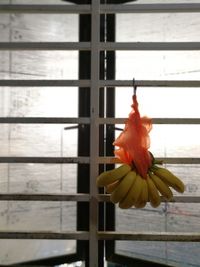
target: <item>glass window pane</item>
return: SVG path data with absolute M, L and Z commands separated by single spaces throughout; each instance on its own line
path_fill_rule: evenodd
M 74 202 L 67 202 L 63 203 L 55 201 L 54 202 L 24 201 L 13 201 L 5 202 L 1 201 L 0 205 L 2 206 L 1 210 L 6 212 L 3 216 L 5 218 L 1 223 L 1 230 L 20 231 L 53 231 L 58 232 L 63 230 L 63 227 L 67 231 L 75 231 L 76 225 L 76 215 L 75 217 L 76 203 Z M 3 221 L 6 222 L 3 224 Z
M 78 26 L 78 15 L 72 14 L 15 14 L 12 13 L 8 14 L 1 14 L 0 21 L 1 41 L 5 41 L 26 42 L 30 41 L 38 42 L 42 41 L 47 42 L 74 42 L 78 41 L 78 36 L 77 32 Z M 26 0 L 24 4 L 28 4 Z M 33 2 L 36 4 L 36 1 Z M 54 3 L 57 4 L 57 2 Z M 73 27 L 70 26 L 73 25 Z
M 48 117 L 76 117 L 78 112 L 78 106 L 77 102 L 78 96 L 78 89 L 75 87 L 38 87 L 39 88 L 33 87 L 34 88 L 26 87 L 0 87 L 1 102 L 0 111 L 0 116 L 12 116 L 23 116 Z M 6 76 L 7 74 L 3 72 L 2 76 Z M 19 79 L 23 79 L 20 74 Z M 29 79 L 28 77 L 25 78 Z M 37 77 L 34 78 L 37 79 Z
M 33 260 L 38 259 L 44 259 L 61 255 L 61 256 L 64 255 L 68 254 L 75 253 L 76 249 L 76 240 L 30 240 L 6 240 L 6 239 L 0 241 L 0 264 L 5 265 L 14 264 L 17 262 L 23 263 L 24 262 Z
M 184 203 L 162 203 L 157 209 L 153 208 L 148 204 L 145 208 L 141 209 L 137 209 L 133 208 L 127 210 L 123 210 L 118 208 L 116 210 L 116 231 L 132 231 L 137 232 L 146 231 L 163 232 L 161 231 L 173 232 L 177 232 L 177 234 L 183 232 L 198 232 L 199 226 L 199 215 L 195 212 L 200 208 L 200 204 Z M 126 222 L 131 221 L 131 224 Z
M 184 42 L 189 40 L 192 42 L 196 42 L 200 41 L 200 36 L 195 32 L 199 32 L 200 28 L 200 20 L 199 13 L 136 13 L 134 14 L 117 14 L 117 35 L 116 37 L 119 42 L 122 42 L 126 40 L 126 42 Z M 168 1 L 162 1 L 162 3 L 166 3 Z M 140 2 L 141 1 L 137 1 L 136 4 Z
M 199 102 L 200 96 L 200 92 L 199 88 L 186 88 L 156 87 L 138 87 L 137 92 L 137 97 L 139 104 L 139 108 L 141 116 L 148 116 L 152 118 L 199 118 L 200 116 Z M 116 90 L 116 106 L 115 111 L 116 117 L 127 117 L 131 110 L 132 98 L 133 92 L 133 88 L 122 87 L 118 87 Z
M 75 87 L 31 87 L 0 87 L 0 93 L 1 97 L 0 102 L 0 117 L 49 117 L 77 117 L 78 113 L 78 105 L 77 101 L 78 97 L 78 89 Z
M 117 254 L 125 255 L 130 257 L 143 259 L 149 261 L 153 261 L 159 263 L 180 267 L 191 266 L 199 266 L 199 256 L 200 244 L 196 242 L 192 243 L 168 242 L 170 243 L 162 242 L 142 242 L 120 241 L 116 241 L 116 248 Z
M 76 125 L 43 124 L 2 124 L 0 131 L 1 156 L 33 156 L 72 157 L 77 156 L 77 129 L 67 130 L 66 127 Z M 78 117 L 78 89 L 73 87 L 0 87 L 0 117 Z M 5 193 L 76 193 L 77 164 L 0 164 L 0 192 Z M 2 230 L 7 231 L 11 230 L 44 231 L 76 231 L 76 202 L 60 202 L 2 201 L 0 205 L 0 225 Z M 0 79 L 78 79 L 78 51 L 0 51 Z M 72 14 L 16 14 L 0 14 L 0 34 L 2 42 L 78 42 L 78 15 Z M 76 252 L 76 240 L 70 240 L 38 240 L 1 240 L 0 245 L 0 265 L 12 264 L 25 261 L 34 260 L 68 254 Z M 3 0 L 0 4 L 71 4 L 67 2 L 52 0 L 28 1 L 20 0 Z
M 184 193 L 185 196 L 199 196 L 200 194 L 199 175 L 200 169 L 200 165 L 198 164 L 168 164 L 164 165 L 176 175 L 182 179 L 185 184 L 186 189 Z M 198 207 L 196 204 L 189 204 L 190 206 L 194 206 L 192 208 L 195 212 L 195 208 Z M 174 190 L 173 189 L 173 194 L 176 195 L 180 195 L 182 194 L 178 193 Z M 188 227 L 192 227 L 189 223 Z M 184 215 L 187 217 L 187 214 Z
M 155 156 L 158 157 L 199 157 L 200 145 L 199 139 L 200 129 L 200 125 L 153 125 L 153 127 L 150 135 L 151 139 L 151 145 L 150 149 Z
M 200 66 L 200 51 L 117 51 L 116 54 L 116 78 L 121 80 L 126 79 L 131 80 L 133 77 L 137 80 L 198 80 L 199 76 Z
M 8 51 L 0 51 L 0 60 L 3 64 L 0 70 L 0 79 L 62 79 L 77 79 L 77 75 L 78 71 L 77 69 L 78 51 L 16 51 L 6 52 Z
M 77 164 L 39 164 L 27 163 L 29 164 L 0 164 L 0 192 L 5 193 L 9 192 L 10 193 L 70 193 L 68 194 L 76 193 Z
M 116 51 L 116 79 L 123 80 L 130 80 L 134 78 L 137 80 L 199 80 L 199 63 L 200 55 L 199 51 Z M 120 42 L 199 42 L 199 14 L 195 13 L 142 13 L 138 14 L 116 14 L 117 25 L 116 32 L 116 40 Z M 184 232 L 199 232 L 199 214 L 200 204 L 188 203 L 162 203 L 157 209 L 153 208 L 149 205 L 142 209 L 136 209 L 122 210 L 116 207 L 116 231 L 138 231 L 173 232 L 177 233 Z M 198 100 L 200 96 L 200 88 L 143 87 L 138 87 L 137 94 L 139 105 L 139 109 L 142 116 L 148 116 L 152 118 L 198 118 L 200 117 Z M 115 241 L 115 253 L 135 258 L 139 258 L 177 266 L 197 266 L 199 259 L 199 251 L 200 247 L 199 243 L 156 242 Z M 150 134 L 151 142 L 150 151 L 157 157 L 199 157 L 200 145 L 199 138 L 200 130 L 199 125 L 158 125 L 154 124 Z M 198 177 L 199 171 L 199 164 L 165 164 L 166 167 L 183 180 L 186 186 L 185 196 L 199 196 L 200 192 L 200 186 Z M 116 117 L 127 117 L 131 109 L 133 88 L 116 88 Z M 132 4 L 169 3 L 189 3 L 189 1 L 154 1 L 138 0 Z M 116 127 L 123 128 L 123 124 Z M 172 191 L 176 195 L 181 195 L 174 191 Z M 116 131 L 117 137 L 120 131 Z M 192 3 L 199 3 L 198 0 Z M 189 22 L 184 18 L 189 18 Z
M 199 232 L 199 216 L 197 212 L 200 208 L 200 204 L 174 203 L 163 204 L 159 208 L 155 209 L 148 205 L 143 209 L 136 209 L 122 210 L 117 208 L 116 213 L 116 231 L 126 231 L 141 232 L 145 231 L 160 232 L 173 232 L 177 233 L 192 232 Z M 199 252 L 200 247 L 199 243 L 177 242 L 155 242 L 147 241 L 149 242 L 127 241 L 116 241 L 116 248 L 115 252 L 122 255 L 169 264 L 173 264 L 173 266 L 189 266 L 193 263 L 195 267 L 197 263 L 199 258 Z
M 25 125 L 23 124 L 18 124 L 6 125 L 6 123 L 1 130 L 3 133 L 1 140 L 0 138 L 1 148 L 0 155 L 3 156 L 50 156 L 54 157 L 63 156 L 77 156 L 77 129 L 69 130 L 64 130 L 64 125 L 49 124 L 45 125 L 37 124 L 34 125 L 30 124 Z
M 78 28 L 78 15 L 72 14 L 21 14 L 19 15 L 15 14 L 11 14 L 12 23 L 8 26 L 12 29 L 11 41 L 21 42 L 26 42 L 30 41 L 38 42 L 42 41 L 47 42 L 78 42 L 78 37 L 77 30 L 73 30 Z M 73 25 L 73 27 L 70 26 Z

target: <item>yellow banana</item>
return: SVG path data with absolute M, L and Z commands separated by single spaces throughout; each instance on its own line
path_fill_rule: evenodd
M 106 186 L 106 192 L 110 194 L 114 191 L 119 184 L 120 180 L 118 180 Z
M 98 187 L 102 187 L 107 186 L 107 185 L 112 183 L 120 179 L 126 175 L 127 173 L 131 171 L 131 166 L 127 164 L 124 164 L 119 167 L 112 170 L 106 171 L 101 173 L 97 178 L 97 185 Z
M 119 207 L 123 209 L 126 209 L 131 207 L 137 202 L 142 190 L 142 185 L 143 185 L 141 176 L 138 174 L 137 174 L 133 183 L 130 189 L 127 194 L 123 200 L 119 202 Z
M 137 202 L 136 204 L 135 202 L 135 207 L 138 208 L 143 208 L 145 207 L 147 202 L 148 202 L 148 187 L 146 179 L 142 179 L 143 182 L 142 191 Z
M 150 172 L 149 173 L 150 177 L 154 183 L 158 190 L 165 199 L 169 201 L 173 198 L 173 194 L 171 190 L 168 185 L 169 184 L 167 184 L 161 180 L 161 178 L 154 174 Z
M 147 179 L 146 179 L 148 187 L 149 199 L 151 206 L 156 208 L 157 207 L 159 206 L 161 201 L 160 196 L 157 189 L 155 185 L 149 176 L 147 174 Z
M 112 193 L 110 199 L 112 203 L 117 203 L 123 199 L 126 195 L 130 189 L 136 177 L 136 173 L 135 171 L 131 171 L 123 177 L 120 181 L 118 185 L 114 191 Z
M 172 173 L 168 170 L 168 169 L 155 166 L 153 169 L 154 174 L 156 174 L 158 176 L 166 183 L 177 191 L 181 193 L 183 193 L 185 189 L 185 187 L 182 181 Z

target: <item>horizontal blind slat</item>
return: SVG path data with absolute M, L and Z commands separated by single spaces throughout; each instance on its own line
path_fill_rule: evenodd
M 54 239 L 63 240 L 61 239 L 66 240 L 72 239 L 77 240 L 88 240 L 89 238 L 89 233 L 85 231 L 75 231 L 61 232 L 41 231 L 37 232 L 31 231 L 8 231 L 10 232 L 4 231 L 0 231 L 0 238 L 3 239 L 49 239 L 56 240 Z
M 162 161 L 167 164 L 200 164 L 200 158 L 194 157 L 186 157 L 182 158 L 178 157 L 156 157 L 157 160 Z M 103 164 L 107 164 L 120 163 L 119 160 L 119 159 L 112 157 L 100 157 L 99 159 L 99 163 Z
M 49 80 L 45 79 L 47 80 L 31 80 L 13 79 L 14 80 L 2 79 L 4 80 L 0 80 L 0 86 L 8 87 L 6 86 L 13 87 L 64 87 L 89 87 L 90 85 L 90 80 Z
M 125 232 L 103 231 L 97 231 L 97 238 L 100 240 L 120 240 L 155 241 L 164 241 L 187 242 L 200 242 L 200 233 L 193 232 L 185 233 L 179 232 L 181 233 L 163 232 Z M 60 232 L 42 231 L 38 232 L 34 231 L 0 231 L 0 238 L 3 239 L 60 239 L 64 239 L 89 240 L 89 232 L 85 231 L 71 231 Z
M 0 117 L 0 123 L 3 124 L 90 124 L 90 118 L 88 117 L 73 118 L 55 117 Z M 200 118 L 152 118 L 153 125 L 154 124 L 200 124 Z M 127 119 L 128 118 L 97 118 L 96 121 L 97 124 L 124 124 Z M 83 125 L 80 127 L 84 127 Z M 68 129 L 66 126 L 66 130 Z
M 136 51 L 163 51 L 161 50 L 168 51 L 183 51 L 188 50 L 186 51 L 195 50 L 199 50 L 200 48 L 200 42 L 114 42 L 107 42 L 105 43 L 101 43 L 100 48 L 101 50 L 105 50 L 109 51 L 118 50 L 123 51 L 121 50 Z
M 162 88 L 169 87 L 200 87 L 200 80 L 134 80 L 134 85 L 138 87 L 164 87 Z M 133 85 L 133 80 L 107 80 L 103 81 L 104 80 L 100 81 L 100 86 L 105 86 L 128 87 L 132 87 Z
M 134 4 L 120 5 L 113 4 L 101 5 L 101 12 L 104 13 L 110 14 L 119 13 L 179 13 L 196 12 L 194 13 L 200 12 L 200 4 L 198 3 L 180 3 L 160 4 L 156 3 L 154 4 Z
M 124 5 L 120 4 L 116 5 L 112 4 L 107 4 L 100 5 L 100 13 L 106 14 L 123 13 L 173 13 L 200 12 L 200 3 L 192 3 L 162 4 L 158 4 L 132 4 Z M 91 13 L 91 9 L 90 5 L 50 5 L 44 5 L 40 4 L 40 5 L 35 4 L 35 5 L 18 4 L 16 5 L 5 4 L 0 6 L 0 13 L 26 13 L 31 14 L 29 13 L 38 14 L 65 14 L 69 13 L 74 14 L 87 14 Z
M 37 14 L 87 14 L 91 12 L 91 10 L 90 5 L 67 5 L 61 4 L 63 5 L 50 4 L 52 5 L 46 4 L 47 5 L 43 4 L 27 4 L 29 5 L 23 4 L 3 4 L 5 5 L 0 5 L 0 13 L 18 13 Z
M 90 80 L 32 80 L 26 80 L 16 79 L 12 80 L 4 79 L 0 81 L 0 86 L 21 87 L 25 86 L 26 87 L 43 87 L 47 86 L 50 87 L 55 86 L 60 87 L 64 86 L 67 87 L 67 86 L 71 87 L 75 86 L 76 87 L 88 87 L 92 84 Z M 162 88 L 169 87 L 200 87 L 200 80 L 135 80 L 135 85 L 138 87 L 164 87 Z M 131 80 L 100 80 L 99 82 L 99 86 L 102 87 L 114 87 L 112 86 L 121 87 L 132 87 L 133 85 L 133 81 Z
M 135 232 L 114 232 L 110 231 L 106 232 L 101 231 L 103 232 L 98 232 L 99 239 L 102 240 L 126 240 L 145 241 L 166 241 L 185 242 L 199 242 L 200 240 L 200 233 L 190 232 L 192 233 L 181 233 L 163 232 L 159 233 L 149 232 L 139 232 L 141 233 Z
M 71 163 L 72 164 L 89 164 L 90 162 L 90 158 L 88 157 L 11 157 L 2 157 L 1 155 L 0 159 L 0 163 L 32 163 L 61 164 Z M 182 158 L 178 157 L 159 157 L 155 159 L 157 159 L 167 164 L 200 164 L 200 158 L 194 157 L 195 158 L 187 157 Z M 98 159 L 98 163 L 101 164 L 109 164 L 120 163 L 119 159 L 112 157 L 99 157 Z
M 200 118 L 152 118 L 153 125 L 154 124 L 200 124 Z M 124 124 L 127 119 L 128 118 L 98 118 L 97 121 L 100 124 Z
M 26 156 L 28 157 L 0 157 L 0 163 L 28 163 L 53 164 L 63 164 L 68 163 L 79 164 L 77 163 L 84 164 L 89 164 L 89 157 L 30 157 Z
M 55 117 L 0 117 L 0 123 L 11 124 L 11 123 L 14 124 L 50 124 L 89 124 L 90 122 L 90 118 L 85 117 L 81 118 L 73 118 Z
M 55 194 L 45 193 L 41 194 L 37 193 L 38 194 L 28 193 L 0 193 L 0 201 L 77 201 L 86 202 L 90 201 L 90 195 L 81 193 L 75 194 L 58 194 L 60 193 Z M 169 202 L 176 203 L 200 203 L 200 196 L 186 196 L 182 195 L 184 196 L 174 196 L 172 200 Z M 110 195 L 108 194 L 99 194 L 97 198 L 99 202 L 110 202 Z M 166 202 L 164 198 L 162 197 L 161 196 L 161 201 L 165 203 Z
M 16 51 L 25 50 L 37 51 L 40 50 L 44 51 L 46 50 L 50 51 L 61 50 L 90 50 L 90 43 L 88 42 L 0 42 L 0 50 L 18 50 Z
M 125 50 L 132 51 L 163 51 L 161 50 L 168 51 L 183 51 L 188 50 L 186 51 L 200 50 L 200 42 L 101 42 L 98 49 L 107 51 L 122 50 L 127 51 Z M 37 50 L 46 50 L 50 51 L 59 50 L 87 50 L 85 51 L 91 50 L 91 46 L 89 42 L 32 42 L 0 42 L 0 50 L 30 50 L 32 51 Z

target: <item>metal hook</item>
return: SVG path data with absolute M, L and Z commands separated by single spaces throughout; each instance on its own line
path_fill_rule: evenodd
M 134 95 L 136 95 L 137 86 L 136 85 L 134 77 L 133 79 L 133 83 Z

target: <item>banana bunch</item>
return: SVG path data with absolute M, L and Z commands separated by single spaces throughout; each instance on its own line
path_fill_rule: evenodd
M 119 207 L 123 209 L 127 209 L 133 206 L 136 208 L 141 208 L 145 207 L 146 203 L 149 201 L 152 207 L 158 207 L 161 202 L 161 195 L 166 201 L 170 201 L 173 197 L 173 193 L 170 187 L 183 194 L 185 188 L 181 180 L 165 168 L 153 164 L 149 170 L 146 178 L 141 177 L 130 165 L 126 164 L 122 164 L 121 166 L 115 169 L 103 172 L 97 178 L 97 186 L 106 188 L 107 193 L 111 194 L 110 197 L 111 202 L 115 204 L 118 203 Z

